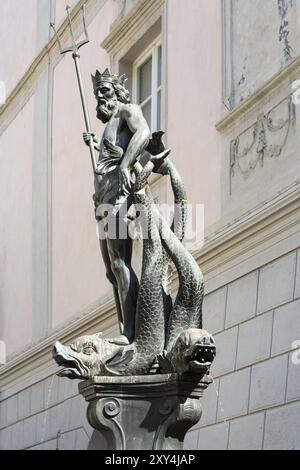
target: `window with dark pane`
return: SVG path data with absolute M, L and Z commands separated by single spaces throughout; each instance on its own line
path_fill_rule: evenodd
M 135 61 L 133 74 L 134 76 L 134 98 L 141 107 L 145 118 L 152 132 L 161 129 L 162 85 L 162 47 L 159 39 L 157 40 Z

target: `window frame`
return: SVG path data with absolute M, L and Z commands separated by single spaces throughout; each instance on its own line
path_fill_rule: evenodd
M 137 58 L 133 63 L 132 68 L 132 96 L 134 104 L 139 102 L 139 69 L 148 59 L 152 58 L 152 69 L 151 90 L 151 94 L 141 103 L 138 105 L 142 106 L 151 100 L 152 104 L 151 109 L 151 124 L 150 128 L 151 132 L 162 129 L 157 129 L 158 107 L 158 94 L 160 93 L 161 106 L 160 117 L 160 128 L 162 124 L 162 100 L 163 92 L 162 94 L 163 82 L 163 64 L 162 35 L 159 35 Z M 159 52 L 159 48 L 161 48 L 161 82 L 158 86 L 158 74 Z

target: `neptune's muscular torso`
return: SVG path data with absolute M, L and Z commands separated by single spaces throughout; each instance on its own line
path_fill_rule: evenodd
M 107 124 L 102 137 L 100 152 L 99 161 L 101 158 L 101 154 L 104 150 L 103 144 L 103 140 L 106 139 L 115 145 L 122 148 L 123 152 L 125 153 L 133 133 L 129 129 L 126 120 L 122 117 L 119 111 L 115 116 L 114 115 Z
M 132 137 L 132 133 L 129 128 L 126 121 L 122 116 L 120 112 L 114 115 L 107 124 L 103 134 L 100 146 L 98 162 L 98 168 L 100 175 L 95 176 L 95 204 L 97 208 L 97 216 L 100 217 L 108 209 L 104 207 L 102 212 L 100 204 L 108 204 L 115 206 L 124 201 L 129 193 L 120 188 L 119 181 L 119 165 Z

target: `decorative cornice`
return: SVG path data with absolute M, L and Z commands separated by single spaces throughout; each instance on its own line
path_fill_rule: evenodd
M 251 255 L 251 250 L 259 249 L 262 244 L 273 245 L 277 236 L 284 238 L 286 233 L 292 228 L 300 225 L 300 179 L 291 186 L 287 188 L 272 199 L 263 203 L 226 226 L 221 228 L 206 239 L 204 247 L 194 252 L 193 255 L 201 267 L 206 279 L 226 268 L 227 264 L 231 262 L 238 264 L 239 260 L 246 254 Z M 67 343 L 84 334 L 102 331 L 107 335 L 117 328 L 116 319 L 116 313 L 113 299 L 112 298 L 101 304 L 100 301 L 82 314 L 79 318 L 72 320 L 66 325 L 53 333 L 47 338 L 11 359 L 7 364 L 0 369 L 0 386 L 2 387 L 22 377 L 26 374 L 51 361 L 51 345 L 57 340 Z M 177 286 L 178 276 L 174 273 L 172 285 L 172 290 Z
M 123 18 L 116 24 L 114 24 L 111 32 L 100 45 L 110 54 L 115 55 L 138 31 L 143 31 L 143 25 L 151 18 L 160 13 L 161 9 L 165 2 L 165 0 L 140 0 L 136 6 Z
M 250 112 L 261 103 L 261 101 L 275 94 L 285 81 L 297 79 L 300 72 L 300 56 L 298 56 L 283 69 L 276 74 L 244 101 L 235 108 L 216 124 L 217 131 L 224 132 L 237 123 L 245 114 Z M 290 89 L 288 93 L 290 95 Z

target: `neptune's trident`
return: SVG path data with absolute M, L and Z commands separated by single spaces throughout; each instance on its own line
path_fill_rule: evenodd
M 91 133 L 90 121 L 84 92 L 81 74 L 80 70 L 79 57 L 80 59 L 79 50 L 81 47 L 89 42 L 89 39 L 86 25 L 85 16 L 85 5 L 83 5 L 82 8 L 83 24 L 85 36 L 85 39 L 81 41 L 77 44 L 74 37 L 73 29 L 71 20 L 70 15 L 70 6 L 67 6 L 66 8 L 72 41 L 72 45 L 67 47 L 63 49 L 57 32 L 54 23 L 50 23 L 50 25 L 53 29 L 59 45 L 60 53 L 63 54 L 70 52 L 72 52 L 72 56 L 74 60 L 79 88 L 83 110 L 86 129 L 87 133 Z M 97 174 L 97 167 L 95 154 L 93 140 L 91 136 L 89 146 L 93 169 L 94 173 Z

